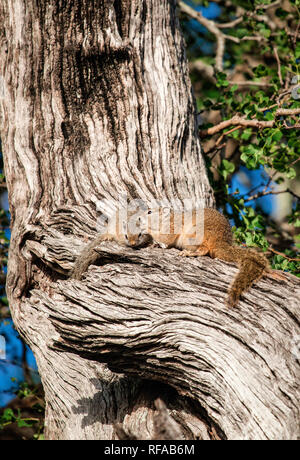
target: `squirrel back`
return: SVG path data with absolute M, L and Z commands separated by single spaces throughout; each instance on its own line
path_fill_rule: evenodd
M 173 211 L 167 208 L 159 208 L 148 212 L 148 228 L 146 231 L 150 233 L 154 240 L 159 243 L 168 248 L 175 247 L 183 250 L 182 255 L 191 256 L 196 256 L 209 255 L 213 258 L 218 258 L 225 261 L 236 263 L 239 267 L 239 271 L 232 283 L 228 292 L 227 305 L 233 307 L 237 304 L 242 294 L 249 289 L 252 284 L 260 279 L 264 272 L 268 270 L 269 265 L 267 260 L 264 256 L 253 249 L 234 246 L 231 228 L 227 218 L 215 209 L 207 208 L 201 209 L 190 212 L 177 211 Z

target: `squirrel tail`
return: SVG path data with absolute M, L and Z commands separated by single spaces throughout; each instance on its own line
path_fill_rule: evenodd
M 100 234 L 90 243 L 85 246 L 75 261 L 74 265 L 70 273 L 70 277 L 77 280 L 81 280 L 83 274 L 88 268 L 92 264 L 99 258 L 99 254 L 94 250 L 104 239 L 102 234 Z
M 246 292 L 254 282 L 258 281 L 262 276 L 264 272 L 268 269 L 269 265 L 268 261 L 265 256 L 259 253 L 255 249 L 249 248 L 245 248 L 228 245 L 229 246 L 223 244 L 222 247 L 216 248 L 214 251 L 214 257 L 230 262 L 238 263 L 239 271 L 232 283 L 228 291 L 227 305 L 230 307 L 236 306 L 242 293 Z

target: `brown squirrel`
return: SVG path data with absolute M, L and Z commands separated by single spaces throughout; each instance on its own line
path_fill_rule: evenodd
M 143 231 L 141 227 L 142 222 L 138 215 L 136 210 L 132 211 L 131 210 L 125 211 L 124 216 L 121 211 L 116 210 L 104 232 L 99 234 L 91 243 L 86 246 L 77 258 L 71 273 L 70 277 L 74 279 L 80 280 L 83 274 L 91 264 L 92 264 L 99 258 L 99 254 L 95 250 L 103 241 L 115 241 L 121 245 L 136 248 L 144 247 L 152 242 L 152 239 L 150 235 Z
M 241 296 L 252 284 L 260 279 L 263 275 L 271 272 L 268 261 L 265 256 L 253 249 L 235 246 L 230 225 L 227 219 L 215 209 L 207 208 L 190 212 L 173 211 L 169 208 L 160 207 L 143 213 L 136 221 L 136 228 L 132 230 L 126 220 L 121 222 L 123 231 L 118 230 L 120 226 L 114 226 L 115 230 L 111 229 L 100 235 L 84 249 L 76 261 L 71 276 L 79 280 L 90 264 L 98 258 L 98 254 L 94 249 L 103 241 L 113 240 L 122 245 L 138 248 L 146 246 L 154 242 L 165 248 L 177 248 L 182 250 L 181 256 L 199 256 L 208 255 L 213 258 L 218 258 L 225 261 L 235 263 L 239 266 L 239 270 L 228 291 L 227 305 L 231 307 L 236 306 Z M 116 221 L 120 222 L 120 217 L 118 212 Z
M 231 307 L 236 306 L 241 294 L 247 290 L 254 282 L 259 280 L 264 273 L 270 272 L 268 261 L 265 256 L 253 249 L 234 246 L 232 233 L 230 225 L 228 221 L 221 213 L 214 209 L 206 208 L 188 213 L 180 211 L 171 211 L 167 207 L 148 211 L 148 225 L 147 230 L 155 242 L 159 243 L 168 248 L 175 248 L 182 249 L 181 256 L 199 256 L 208 255 L 213 258 L 218 258 L 225 261 L 237 263 L 240 269 L 230 287 L 228 293 L 227 305 Z

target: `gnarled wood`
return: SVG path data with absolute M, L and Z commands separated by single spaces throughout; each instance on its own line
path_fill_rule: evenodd
M 248 292 L 235 310 L 225 307 L 226 290 L 237 269 L 207 257 L 182 260 L 178 251 L 149 248 L 138 250 L 123 249 L 111 242 L 99 247 L 99 260 L 106 263 L 99 268 L 91 267 L 82 282 L 61 280 L 53 284 L 55 297 L 33 290 L 28 304 L 49 317 L 56 330 L 48 340 L 48 346 L 55 351 L 75 352 L 84 357 L 107 364 L 112 371 L 166 383 L 175 388 L 180 395 L 196 400 L 205 410 L 208 418 L 223 435 L 230 439 L 295 439 L 299 434 L 299 357 L 295 351 L 299 332 L 299 309 L 300 289 L 298 279 L 289 275 L 285 282 L 264 278 Z M 61 256 L 68 259 L 65 248 Z
M 290 276 L 286 285 L 264 279 L 247 294 L 237 310 L 227 310 L 222 303 L 235 269 L 211 259 L 188 260 L 177 257 L 177 252 L 150 248 L 139 251 L 122 250 L 115 244 L 100 248 L 109 263 L 100 268 L 91 267 L 83 282 L 68 279 L 68 273 L 84 244 L 96 235 L 99 201 L 106 199 L 113 205 L 125 191 L 129 199 L 192 200 L 205 206 L 212 206 L 214 202 L 200 151 L 192 92 L 173 0 L 65 1 L 3 0 L 0 5 L 0 74 L 2 78 L 1 131 L 12 221 L 12 233 L 8 267 L 7 292 L 15 325 L 35 353 L 46 397 L 46 436 L 50 439 L 113 439 L 123 436 L 145 438 L 163 437 L 160 420 L 166 420 L 167 432 L 186 439 L 239 438 L 293 438 L 297 436 L 299 419 L 298 356 L 293 352 L 299 336 L 299 284 Z

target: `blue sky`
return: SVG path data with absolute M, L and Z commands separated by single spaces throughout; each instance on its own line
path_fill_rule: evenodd
M 0 359 L 0 407 L 6 405 L 15 395 L 13 391 L 17 389 L 20 383 L 24 381 L 23 374 L 23 370 L 21 365 L 22 361 L 23 347 L 22 343 L 17 332 L 13 327 L 11 320 L 5 320 L 0 322 L 0 336 L 5 339 L 5 349 L 6 359 L 4 360 Z M 31 350 L 26 345 L 26 354 L 28 366 L 32 369 L 32 376 L 36 381 L 37 369 L 35 359 Z M 17 379 L 14 381 L 11 379 Z M 2 338 L 1 345 L 3 342 Z

